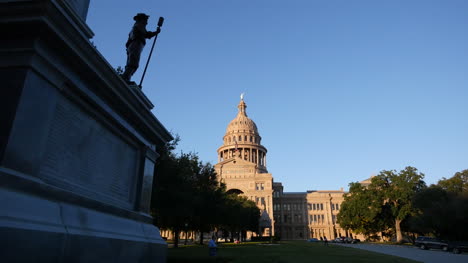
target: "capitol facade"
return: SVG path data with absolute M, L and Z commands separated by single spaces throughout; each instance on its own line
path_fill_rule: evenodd
M 310 190 L 302 192 L 285 192 L 281 182 L 275 182 L 272 174 L 267 171 L 267 148 L 262 145 L 262 138 L 254 121 L 248 117 L 246 110 L 247 105 L 241 95 L 237 115 L 228 125 L 223 140 L 223 144 L 218 149 L 218 162 L 215 166 L 219 181 L 225 184 L 228 191 L 242 195 L 255 202 L 261 211 L 259 234 L 264 236 L 275 235 L 287 240 L 296 240 L 312 238 L 325 238 L 329 240 L 339 237 L 352 237 L 363 238 L 341 228 L 337 222 L 337 215 L 343 201 L 344 190 Z

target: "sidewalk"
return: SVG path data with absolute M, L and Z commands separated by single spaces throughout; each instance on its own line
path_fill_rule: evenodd
M 390 255 L 402 257 L 426 263 L 464 263 L 468 262 L 468 254 L 454 254 L 450 252 L 446 252 L 439 250 L 422 250 L 418 248 L 409 246 L 390 245 L 378 244 L 351 244 L 331 243 L 330 245 L 344 246 L 354 248 L 366 250 Z

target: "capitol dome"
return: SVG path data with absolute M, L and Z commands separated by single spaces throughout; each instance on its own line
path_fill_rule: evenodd
M 258 130 L 256 125 L 254 121 L 249 118 L 245 110 L 247 107 L 244 101 L 242 100 L 241 100 L 238 106 L 239 111 L 237 115 L 228 125 L 226 131 L 226 135 L 235 133 L 240 132 L 249 132 L 253 134 L 257 134 L 258 136 Z
M 247 106 L 242 97 L 238 107 L 238 113 L 236 117 L 228 124 L 224 138 L 224 145 L 235 144 L 236 142 L 239 144 L 255 144 L 260 145 L 261 138 L 258 131 L 257 126 L 253 120 L 248 117 L 246 111 Z
M 218 150 L 219 162 L 232 158 L 237 157 L 249 162 L 257 164 L 262 170 L 262 172 L 266 172 L 266 157 L 267 149 L 261 145 L 261 137 L 259 133 L 255 122 L 248 117 L 246 111 L 247 106 L 242 97 L 238 105 L 238 115 L 227 125 L 226 132 L 223 138 L 223 145 Z

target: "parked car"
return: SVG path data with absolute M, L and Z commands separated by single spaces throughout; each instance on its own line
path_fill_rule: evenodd
M 335 243 L 350 243 L 354 244 L 358 242 L 360 242 L 360 240 L 358 239 L 354 239 L 350 237 L 338 237 L 334 239 L 330 242 Z
M 308 242 L 318 242 L 320 241 L 316 238 L 312 238 L 308 239 Z
M 343 242 L 346 243 L 351 243 L 353 239 L 354 238 L 348 237 L 342 237 Z
M 416 240 L 414 245 L 424 250 L 432 248 L 438 249 L 442 249 L 444 251 L 448 251 L 449 246 L 447 242 L 446 241 L 431 237 L 419 236 Z
M 333 240 L 331 241 L 334 243 L 344 243 L 344 238 L 340 237 L 338 237 Z
M 468 252 L 468 242 L 449 242 L 449 250 L 456 254 L 459 254 L 463 252 Z

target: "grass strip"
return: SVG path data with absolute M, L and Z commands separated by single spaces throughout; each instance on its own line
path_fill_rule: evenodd
M 168 263 L 180 263 L 187 262 L 198 263 L 205 262 L 209 263 L 213 262 L 220 263 L 283 263 L 322 262 L 333 263 L 356 262 L 403 263 L 418 262 L 412 260 L 384 254 L 347 247 L 335 246 L 325 246 L 319 243 L 310 243 L 303 241 L 284 241 L 279 244 L 248 243 L 236 244 L 227 243 L 219 245 L 217 256 L 211 258 L 208 254 L 208 247 L 195 245 L 189 246 L 183 246 L 176 249 L 170 248 L 168 252 Z

